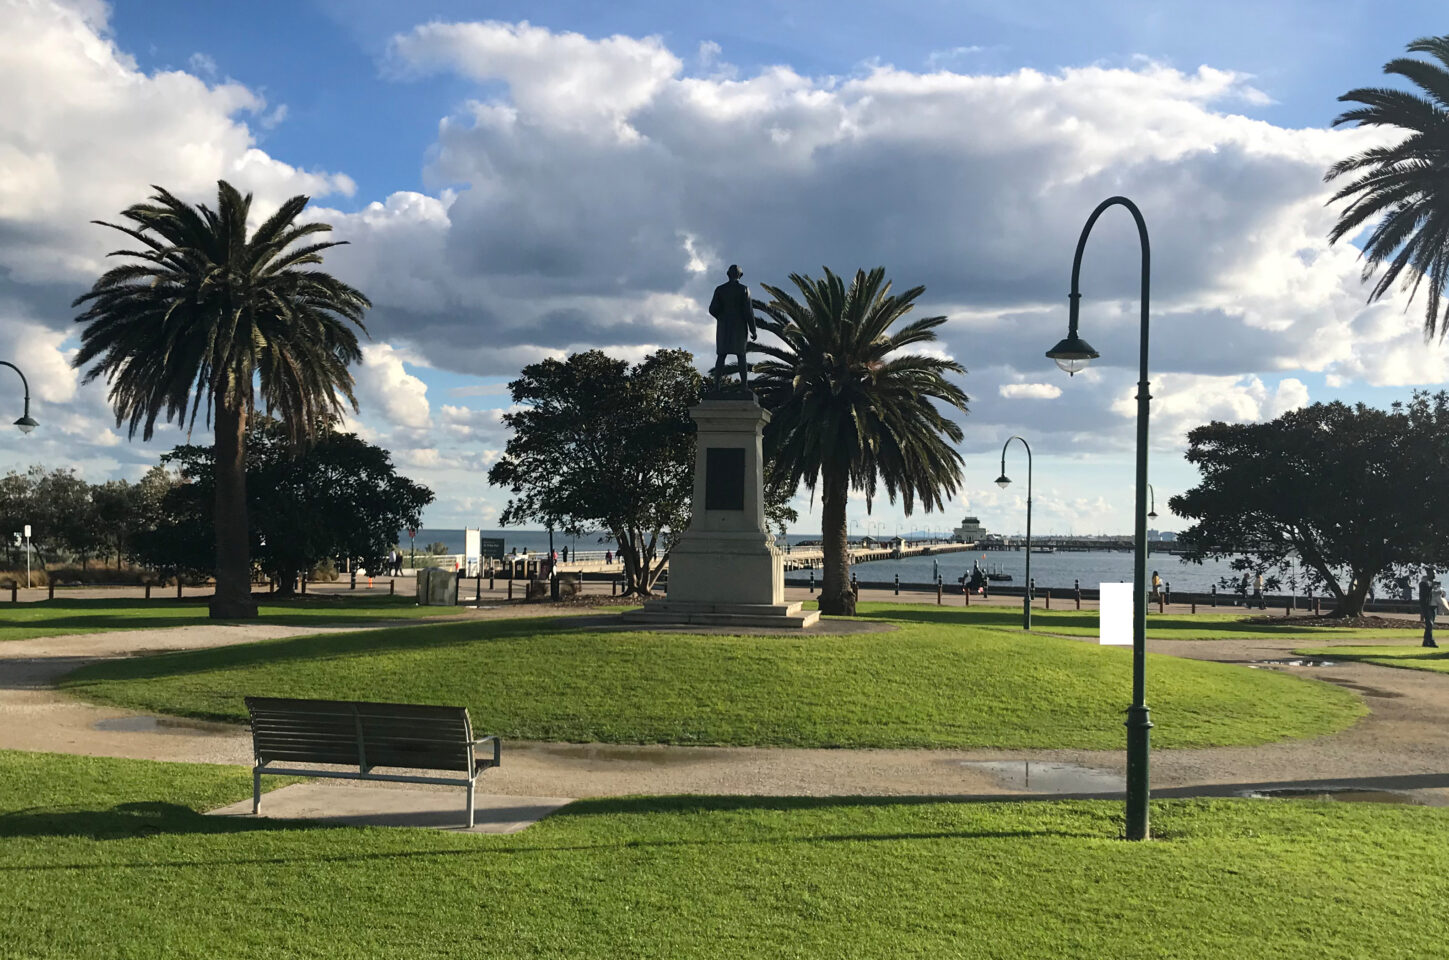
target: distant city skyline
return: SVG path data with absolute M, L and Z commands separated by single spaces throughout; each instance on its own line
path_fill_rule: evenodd
M 39 430 L 0 446 L 0 470 L 74 465 L 88 480 L 134 479 L 188 433 L 172 426 L 144 444 L 116 429 L 101 384 L 82 385 L 67 362 L 77 347 L 70 303 L 102 269 L 114 241 L 89 220 L 111 219 L 157 184 L 201 202 L 223 177 L 256 192 L 260 210 L 302 191 L 349 245 L 328 253 L 328 267 L 374 299 L 364 363 L 356 370 L 360 411 L 346 426 L 391 450 L 401 471 L 438 492 L 424 520 L 441 528 L 493 527 L 507 497 L 483 478 L 503 446 L 508 382 L 525 363 L 593 346 L 628 358 L 679 345 L 709 363 L 708 293 L 735 261 L 758 296 L 791 273 L 884 265 L 898 288 L 926 285 L 918 315 L 947 314 L 941 348 L 966 366 L 965 486 L 944 513 L 905 517 L 883 499 L 850 506 L 857 522 L 946 532 L 972 514 L 992 530 L 1025 529 L 1025 484 L 995 488 L 1002 441 L 1019 432 L 1036 456 L 1033 531 L 1130 532 L 1137 249 L 1127 218 L 1110 215 L 1096 231 L 1083 270 L 1083 332 L 1104 358 L 1070 379 L 1042 355 L 1064 333 L 1069 260 L 1082 221 L 1101 198 L 1123 192 L 1142 206 L 1153 241 L 1152 476 L 1164 531 L 1185 527 L 1164 505 L 1196 479 L 1182 457 L 1185 431 L 1209 419 L 1262 420 L 1320 399 L 1386 405 L 1449 379 L 1445 348 L 1423 344 L 1419 313 L 1398 300 L 1367 307 L 1356 248 L 1327 246 L 1326 166 L 1382 135 L 1328 128 L 1348 88 L 1382 83 L 1381 67 L 1416 37 L 1445 30 L 1441 8 L 1424 3 L 1059 3 L 739 4 L 717 9 L 652 1 L 609 6 L 570 0 L 416 5 L 380 0 L 196 4 L 172 0 L 0 0 L 0 85 L 19 94 L 0 118 L 0 354 L 29 376 Z M 20 416 L 19 382 L 0 369 L 0 415 Z M 801 491 L 799 530 L 818 529 L 818 500 Z M 1024 476 L 1025 460 L 1012 448 L 1006 471 Z

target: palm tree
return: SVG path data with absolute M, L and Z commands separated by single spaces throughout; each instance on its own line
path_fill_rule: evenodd
M 1380 299 L 1402 275 L 1410 291 L 1410 303 L 1427 277 L 1428 283 L 1424 328 L 1426 339 L 1449 330 L 1449 309 L 1441 326 L 1440 307 L 1449 277 L 1449 36 L 1421 38 L 1408 45 L 1409 52 L 1430 54 L 1432 61 L 1403 57 L 1386 63 L 1384 73 L 1404 77 L 1421 89 L 1423 94 L 1388 88 L 1357 88 L 1341 96 L 1339 101 L 1363 104 L 1340 115 L 1333 123 L 1400 128 L 1407 135 L 1397 145 L 1372 148 L 1334 164 L 1324 177 L 1328 182 L 1349 174 L 1356 178 L 1337 191 L 1331 202 L 1350 200 L 1329 235 L 1330 243 L 1354 234 L 1368 222 L 1377 219 L 1363 249 L 1365 282 L 1380 266 L 1385 269 L 1369 295 L 1369 303 Z
M 247 238 L 247 221 L 252 198 L 221 180 L 216 211 L 200 204 L 194 209 L 159 186 L 150 203 L 134 205 L 121 213 L 129 225 L 95 222 L 120 231 L 146 247 L 110 254 L 137 260 L 108 270 L 72 306 L 90 305 L 76 320 L 85 324 L 75 367 L 92 363 L 85 382 L 105 376 L 118 427 L 128 421 L 130 435 L 151 439 L 158 418 L 193 427 L 201 404 L 215 432 L 216 593 L 210 608 L 211 617 L 254 617 L 245 486 L 245 448 L 248 423 L 258 393 L 266 411 L 281 420 L 292 443 L 300 446 L 314 437 L 319 424 L 334 420 L 344 399 L 357 409 L 348 364 L 361 358 L 352 324 L 364 332 L 362 317 L 370 303 L 363 294 L 323 271 L 307 268 L 322 261 L 321 252 L 340 242 L 297 242 L 332 229 L 328 224 L 295 222 L 310 198 L 294 195 Z
M 774 300 L 754 306 L 770 318 L 761 322 L 784 346 L 758 345 L 755 349 L 771 358 L 756 364 L 754 386 L 773 418 L 766 433 L 778 480 L 794 490 L 802 481 L 813 495 L 818 481 L 822 489 L 824 576 L 819 603 L 822 613 L 852 616 L 856 607 L 850 586 L 846 507 L 850 490 L 864 491 L 868 509 L 882 483 L 892 503 L 899 496 L 908 515 L 919 500 L 927 511 L 942 508 L 960 486 L 962 458 L 952 445 L 962 440 L 962 431 L 933 401 L 966 412 L 967 396 L 945 376 L 966 372 L 955 360 L 903 352 L 909 346 L 937 341 L 935 330 L 946 317 L 919 318 L 892 333 L 890 328 L 911 309 L 925 288 L 919 286 L 892 297 L 883 267 L 870 272 L 858 271 L 850 285 L 826 268 L 823 280 L 795 274 L 789 276 L 804 302 L 775 287 L 762 285 Z

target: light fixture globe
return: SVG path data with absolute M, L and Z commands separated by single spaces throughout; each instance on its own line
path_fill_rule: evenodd
M 1148 513 L 1147 516 L 1150 519 L 1157 519 L 1158 515 L 1155 510 Z
M 996 485 L 1004 489 L 1012 482 L 1004 473 L 995 480 Z
M 29 434 L 40 424 L 27 414 L 13 423 L 24 434 Z
M 1092 346 L 1073 332 L 1044 354 L 1055 361 L 1060 368 L 1071 375 L 1086 368 L 1092 359 L 1097 359 L 1100 355 Z

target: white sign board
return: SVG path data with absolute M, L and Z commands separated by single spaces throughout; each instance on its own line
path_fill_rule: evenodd
M 480 529 L 465 528 L 465 543 L 464 558 L 465 576 L 474 576 L 478 575 L 481 551 Z
M 1125 582 L 1099 583 L 1099 643 L 1105 645 L 1132 645 L 1133 584 Z

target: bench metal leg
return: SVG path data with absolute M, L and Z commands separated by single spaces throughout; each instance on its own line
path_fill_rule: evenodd
M 470 779 L 467 785 L 467 795 L 466 828 L 471 829 L 474 825 L 474 815 L 475 789 L 476 779 Z
M 261 780 L 261 773 L 260 769 L 254 768 L 254 784 L 253 815 L 259 815 L 261 792 L 260 788 Z

